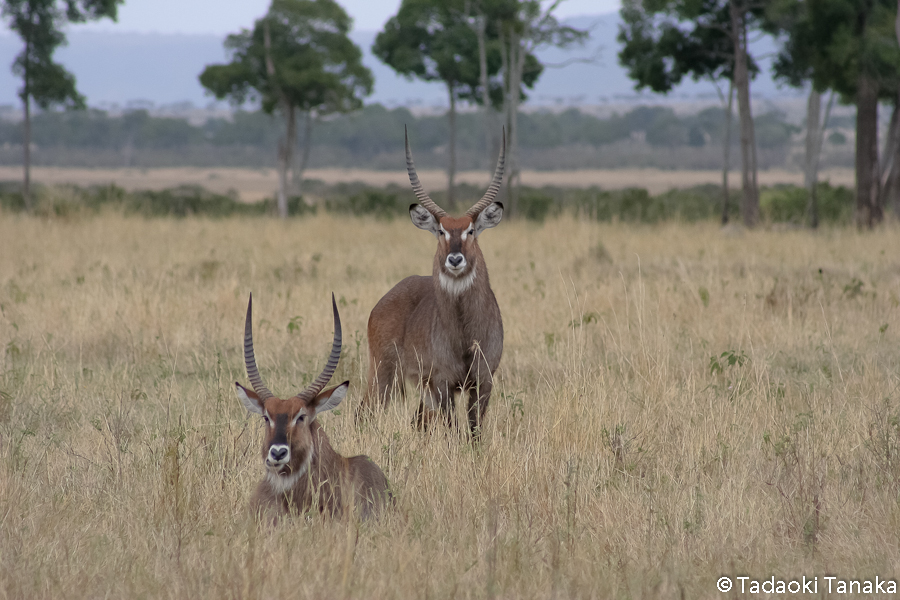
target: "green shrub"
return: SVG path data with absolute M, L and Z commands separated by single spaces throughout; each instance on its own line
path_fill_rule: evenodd
M 808 200 L 808 193 L 804 188 L 792 185 L 780 185 L 770 188 L 763 188 L 760 193 L 760 211 L 763 221 L 772 222 L 802 224 L 805 219 Z
M 338 195 L 330 197 L 326 202 L 326 209 L 332 212 L 346 213 L 359 216 L 366 215 L 371 215 L 378 218 L 389 219 L 408 213 L 408 204 L 399 200 L 396 194 L 373 188 L 368 188 L 349 195 Z
M 553 196 L 544 192 L 528 189 L 520 190 L 519 203 L 520 216 L 532 221 L 543 222 L 549 216 L 558 216 L 561 207 Z
M 807 221 L 808 194 L 805 188 L 792 185 L 781 185 L 770 188 L 764 188 L 760 195 L 760 206 L 762 217 L 769 222 L 785 222 L 803 224 Z M 854 196 L 852 190 L 842 186 L 832 187 L 827 181 L 817 184 L 817 192 L 819 220 L 823 223 L 846 224 L 852 222 L 854 207 Z
M 838 224 L 848 224 L 853 222 L 855 206 L 855 199 L 853 190 L 843 186 L 832 187 L 828 182 L 818 183 L 817 190 L 818 208 L 820 221 Z
M 171 216 L 182 217 L 190 215 L 204 215 L 218 217 L 223 217 L 235 214 L 260 214 L 266 210 L 266 203 L 247 204 L 239 202 L 235 195 L 224 195 L 211 192 L 200 186 L 179 186 L 179 187 L 157 191 L 153 190 L 136 191 L 126 196 L 124 204 L 125 212 L 140 214 L 146 216 Z

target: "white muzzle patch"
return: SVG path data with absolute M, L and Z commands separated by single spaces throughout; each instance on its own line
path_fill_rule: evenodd
M 469 289 L 473 284 L 476 278 L 477 271 L 473 268 L 470 273 L 462 277 L 451 277 L 442 272 L 438 275 L 441 287 L 444 291 L 451 295 L 456 296 L 460 295 Z
M 287 492 L 294 488 L 298 481 L 307 473 L 312 457 L 312 451 L 311 449 L 306 459 L 298 471 L 285 476 L 278 474 L 274 469 L 267 469 L 266 478 L 269 484 L 275 492 L 279 494 Z

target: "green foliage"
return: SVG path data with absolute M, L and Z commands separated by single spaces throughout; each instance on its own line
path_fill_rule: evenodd
M 128 192 L 114 185 L 83 188 L 73 186 L 38 186 L 35 190 L 34 213 L 41 217 L 72 217 L 84 214 L 95 214 L 106 208 L 121 211 L 126 214 L 136 214 L 148 217 L 153 217 L 202 215 L 220 217 L 238 214 L 263 214 L 270 210 L 267 203 L 248 204 L 240 202 L 233 196 L 216 194 L 198 186 L 185 186 L 162 190 L 147 190 Z M 9 184 L 0 184 L 0 209 L 17 212 L 25 209 L 20 186 Z
M 465 4 L 458 0 L 404 0 L 395 16 L 391 17 L 376 38 L 372 50 L 379 59 L 402 75 L 427 81 L 443 81 L 455 96 L 467 88 L 466 96 L 477 101 L 480 75 L 479 67 L 478 46 L 475 30 L 468 24 Z M 492 51 L 489 63 L 489 75 L 495 75 L 500 67 L 499 54 Z
M 833 145 L 843 145 L 847 143 L 847 138 L 844 134 L 839 131 L 835 130 L 830 133 L 827 138 L 828 142 Z
M 561 207 L 552 196 L 537 190 L 528 189 L 520 191 L 519 204 L 519 209 L 520 213 L 525 219 L 539 222 L 543 222 L 548 216 L 559 214 Z
M 734 45 L 730 37 L 731 26 L 728 0 L 709 0 L 705 2 L 696 2 L 689 0 L 659 0 L 651 3 L 638 0 L 623 0 L 621 12 L 622 20 L 617 39 L 622 45 L 618 55 L 620 62 L 627 69 L 629 77 L 635 81 L 637 89 L 649 88 L 655 92 L 667 93 L 687 76 L 697 79 L 733 79 Z M 745 18 L 751 27 L 756 26 L 759 10 L 755 9 L 745 11 Z M 759 69 L 752 57 L 747 56 L 751 78 Z
M 401 201 L 395 193 L 369 188 L 348 196 L 332 198 L 328 200 L 327 205 L 328 209 L 335 212 L 340 212 L 355 215 L 371 215 L 379 218 L 390 219 L 408 213 L 409 204 L 406 200 Z
M 708 307 L 710 300 L 710 295 L 708 289 L 704 286 L 700 286 L 698 290 L 698 294 L 704 307 Z
M 3 0 L 0 4 L 0 14 L 7 22 L 8 26 L 20 36 L 25 47 L 13 62 L 13 72 L 24 80 L 18 96 L 24 100 L 34 100 L 42 109 L 60 105 L 72 108 L 84 108 L 84 98 L 76 90 L 74 76 L 61 65 L 53 61 L 53 55 L 58 47 L 66 44 L 65 27 L 69 22 L 81 22 L 107 17 L 115 20 L 118 6 L 124 0 L 68 0 L 61 2 L 54 0 Z
M 351 21 L 346 12 L 334 0 L 273 0 L 267 15 L 255 22 L 253 30 L 245 30 L 227 37 L 224 45 L 231 55 L 231 63 L 208 66 L 199 77 L 200 83 L 219 99 L 229 99 L 239 106 L 249 100 L 260 100 L 265 113 L 273 112 L 283 95 L 290 105 L 304 111 L 314 110 L 321 114 L 356 110 L 362 107 L 361 97 L 371 93 L 373 82 L 371 73 L 362 63 L 360 50 L 348 37 Z M 274 74 L 268 74 L 265 43 L 266 28 L 269 32 L 271 60 Z
M 605 222 L 655 223 L 672 220 L 690 222 L 717 219 L 721 211 L 721 188 L 713 184 L 652 195 L 642 188 L 616 190 L 524 187 L 521 192 L 521 217 L 538 223 L 564 214 Z M 82 188 L 74 186 L 38 186 L 35 190 L 35 213 L 45 217 L 72 217 L 108 209 L 150 217 L 203 215 L 215 217 L 276 214 L 274 198 L 255 203 L 240 202 L 234 195 L 213 193 L 199 186 L 184 186 L 162 190 L 128 191 L 113 185 Z M 409 205 L 414 199 L 410 190 L 392 185 L 384 188 L 377 188 L 358 183 L 328 186 L 311 180 L 304 185 L 324 200 L 320 207 L 333 213 L 382 218 L 407 218 Z M 806 191 L 794 185 L 763 189 L 763 213 L 770 222 L 802 222 L 806 204 Z M 826 223 L 845 224 L 852 221 L 853 198 L 851 190 L 822 183 L 818 188 L 821 218 Z M 12 212 L 24 211 L 20 184 L 0 182 L 0 209 Z M 288 200 L 289 215 L 299 217 L 315 214 L 319 207 L 309 204 L 299 195 Z M 459 197 L 476 197 L 481 190 L 462 184 L 458 189 Z M 445 200 L 445 191 L 437 191 L 431 196 L 439 203 Z M 599 260 L 609 260 L 608 252 L 601 248 L 597 250 Z
M 199 154 L 208 155 L 210 148 L 257 151 L 268 162 L 281 133 L 280 122 L 264 112 L 236 111 L 231 119 L 210 119 L 203 125 L 195 126 L 182 119 L 149 116 L 145 110 L 130 111 L 120 116 L 111 117 L 101 110 L 40 112 L 33 117 L 33 142 L 42 148 L 108 149 L 118 162 L 128 150 L 162 150 L 196 148 Z M 519 135 L 522 146 L 531 150 L 545 150 L 575 146 L 600 147 L 626 139 L 639 132 L 644 132 L 648 144 L 655 147 L 682 147 L 686 144 L 721 146 L 724 132 L 724 110 L 712 107 L 692 116 L 679 116 L 666 107 L 636 107 L 628 112 L 601 118 L 572 109 L 559 113 L 547 111 L 519 113 Z M 403 126 L 408 125 L 411 137 L 416 140 L 417 162 L 426 167 L 445 159 L 431 154 L 446 145 L 449 134 L 447 119 L 442 116 L 413 116 L 407 108 L 389 109 L 374 103 L 359 111 L 317 122 L 312 162 L 328 160 L 330 164 L 359 164 L 379 156 L 391 156 L 391 165 L 402 164 Z M 458 148 L 479 157 L 483 155 L 483 118 L 475 113 L 462 113 L 457 118 Z M 786 146 L 793 130 L 781 113 L 774 112 L 758 116 L 756 122 L 774 130 L 778 136 L 765 144 Z M 0 121 L 0 146 L 21 144 L 22 136 L 21 122 Z M 140 153 L 134 152 L 133 164 L 140 164 Z M 387 166 L 379 162 L 372 166 Z
M 805 222 L 808 203 L 808 194 L 805 188 L 789 185 L 779 185 L 771 188 L 765 188 L 761 191 L 760 200 L 761 214 L 764 220 L 771 222 L 787 222 L 797 224 L 801 224 Z M 828 182 L 822 182 L 817 185 L 817 193 L 820 223 L 847 224 L 853 220 L 854 198 L 853 191 L 842 186 L 832 187 Z
M 877 81 L 880 95 L 884 98 L 894 99 L 900 78 L 900 55 L 894 26 L 898 4 L 889 0 L 876 0 L 861 3 L 854 0 L 812 0 L 804 3 L 778 2 L 773 7 L 782 7 L 782 18 L 789 23 L 787 40 L 774 65 L 776 74 L 782 74 L 787 80 L 799 73 L 811 79 L 817 89 L 834 89 L 847 98 L 855 98 L 861 74 Z
M 722 352 L 719 356 L 714 355 L 710 357 L 709 370 L 711 375 L 721 374 L 730 369 L 736 366 L 741 367 L 750 359 L 744 351 L 739 351 L 729 350 Z

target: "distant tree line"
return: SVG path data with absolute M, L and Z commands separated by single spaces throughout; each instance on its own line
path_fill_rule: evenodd
M 112 117 L 103 111 L 91 109 L 83 111 L 45 111 L 32 117 L 32 140 L 37 150 L 36 159 L 41 164 L 41 153 L 49 149 L 106 150 L 114 157 L 114 166 L 141 166 L 135 152 L 142 150 L 171 150 L 189 147 L 230 147 L 253 148 L 268 156 L 277 146 L 284 129 L 280 121 L 262 111 L 253 112 L 237 111 L 231 120 L 216 118 L 197 126 L 178 118 L 150 116 L 146 110 L 138 110 Z M 521 113 L 518 118 L 520 144 L 525 151 L 555 149 L 577 146 L 599 147 L 629 140 L 659 148 L 720 146 L 725 134 L 721 108 L 711 107 L 689 116 L 679 116 L 671 108 L 641 106 L 624 113 L 601 118 L 573 109 L 557 112 L 546 111 Z M 352 114 L 338 115 L 320 120 L 311 136 L 310 145 L 312 149 L 337 148 L 350 159 L 344 163 L 373 166 L 372 159 L 380 155 L 400 155 L 403 148 L 403 127 L 408 126 L 423 156 L 442 153 L 447 145 L 449 124 L 443 116 L 415 116 L 406 108 L 389 109 L 374 103 Z M 756 117 L 757 143 L 761 149 L 785 148 L 799 129 L 786 121 L 782 113 L 773 111 Z M 482 117 L 474 111 L 457 115 L 457 146 L 471 156 L 482 156 L 486 148 Z M 23 122 L 0 121 L 0 147 L 20 147 Z M 10 151 L 8 158 L 15 161 L 22 155 Z M 469 162 L 465 166 L 469 168 L 480 165 Z M 399 163 L 385 167 L 402 168 Z M 541 166 L 526 164 L 530 169 Z

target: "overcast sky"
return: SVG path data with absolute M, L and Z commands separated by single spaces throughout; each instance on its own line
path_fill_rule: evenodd
M 108 20 L 76 26 L 81 30 L 96 30 L 122 32 L 189 34 L 227 34 L 249 26 L 267 10 L 271 0 L 127 0 L 120 6 L 117 24 Z M 395 13 L 400 4 L 400 0 L 337 0 L 354 19 L 354 30 L 379 30 L 386 20 Z M 562 18 L 578 15 L 606 13 L 618 10 L 620 0 L 564 0 L 555 13 Z M 10 33 L 3 23 L 0 31 Z

